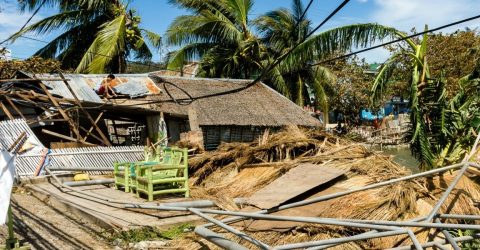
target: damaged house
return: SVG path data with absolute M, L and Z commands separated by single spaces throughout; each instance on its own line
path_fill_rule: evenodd
M 18 71 L 16 79 L 2 80 L 0 89 L 2 96 L 0 119 L 25 118 L 32 129 L 43 143 L 52 147 L 77 147 L 99 145 L 107 146 L 116 145 L 145 145 L 147 138 L 155 142 L 166 125 L 169 142 L 174 143 L 184 137 L 195 135 L 207 150 L 214 149 L 222 142 L 244 142 L 253 141 L 267 129 L 274 130 L 287 125 L 296 125 L 308 127 L 316 127 L 321 126 L 320 122 L 295 104 L 264 84 L 258 83 L 243 90 L 235 92 L 236 89 L 245 87 L 252 80 L 208 79 L 187 77 L 165 76 L 158 72 L 154 74 L 117 74 L 111 83 L 116 94 L 110 98 L 99 96 L 96 92 L 108 75 L 56 74 L 47 74 L 35 75 Z M 233 94 L 217 95 L 218 93 L 233 90 Z

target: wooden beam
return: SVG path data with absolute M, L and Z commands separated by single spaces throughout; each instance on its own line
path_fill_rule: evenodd
M 103 140 L 94 134 L 91 134 L 91 136 L 100 142 L 103 143 Z M 83 132 L 87 132 L 89 131 L 85 128 L 81 126 L 79 126 L 80 130 L 85 131 Z M 87 140 L 85 139 L 84 139 L 85 141 Z
M 62 108 L 57 101 L 55 97 L 53 97 L 46 87 L 41 81 L 39 84 L 40 86 L 44 91 L 54 106 L 56 107 L 63 118 L 66 119 L 73 133 L 76 135 L 80 142 L 84 142 L 85 141 L 81 140 L 82 137 L 79 132 L 75 125 L 69 116 Z
M 6 101 L 9 103 L 9 104 L 21 118 L 26 120 L 26 119 L 23 114 L 14 103 L 8 96 L 5 96 Z
M 94 144 L 82 141 L 79 140 L 68 136 L 51 131 L 46 129 L 42 129 L 42 132 L 46 134 L 47 134 L 63 139 L 75 142 L 78 142 L 87 145 L 96 145 Z
M 13 116 L 7 108 L 3 103 L 4 102 L 0 101 L 0 106 L 3 111 L 7 116 L 10 120 L 14 120 L 14 117 Z
M 92 125 L 89 130 L 88 129 L 86 136 L 82 139 L 85 141 L 86 141 L 89 135 L 90 135 L 94 128 L 94 126 Z M 97 117 L 95 120 L 95 124 L 97 124 L 99 120 L 100 120 L 104 113 L 105 112 L 101 112 Z
M 59 78 L 37 78 L 33 79 L 29 78 L 21 79 L 14 78 L 16 79 L 0 79 L 0 83 L 9 82 L 24 82 L 35 81 L 33 82 L 40 81 L 63 81 L 63 79 Z M 72 79 L 66 79 L 65 80 L 69 81 Z
M 112 145 L 109 140 L 105 135 L 97 124 L 98 121 L 95 121 L 91 116 L 83 107 L 81 102 L 78 98 L 76 94 L 73 90 L 70 85 L 61 72 L 59 72 L 59 74 L 60 78 L 64 79 L 64 82 L 67 87 L 72 94 L 76 103 L 80 108 L 81 111 L 85 114 L 87 118 L 92 124 L 95 128 L 95 129 L 102 139 L 105 145 L 110 146 Z

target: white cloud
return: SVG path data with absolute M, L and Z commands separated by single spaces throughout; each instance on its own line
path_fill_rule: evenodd
M 419 31 L 423 31 L 426 23 L 430 29 L 473 16 L 477 15 L 480 8 L 480 1 L 476 0 L 375 0 L 373 12 L 370 17 L 372 21 L 391 26 L 404 31 L 409 31 L 414 27 Z M 449 32 L 467 27 L 474 28 L 479 26 L 479 20 L 464 23 L 445 30 L 442 32 Z

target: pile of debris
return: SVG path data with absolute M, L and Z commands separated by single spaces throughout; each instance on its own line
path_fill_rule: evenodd
M 448 172 L 434 176 L 403 181 L 302 206 L 276 211 L 279 206 L 308 199 L 351 190 L 405 176 L 412 175 L 409 170 L 393 162 L 390 157 L 370 151 L 360 144 L 355 144 L 323 132 L 290 127 L 276 134 L 267 133 L 255 143 L 235 143 L 223 144 L 218 150 L 200 155 L 190 160 L 190 170 L 193 176 L 190 180 L 192 197 L 213 200 L 223 209 L 233 211 L 252 212 L 264 209 L 271 211 L 273 215 L 354 219 L 361 220 L 404 221 L 428 215 L 444 191 L 456 176 L 456 172 Z M 250 236 L 271 246 L 283 244 L 342 237 L 364 233 L 367 229 L 287 221 L 250 220 L 231 224 L 242 231 L 250 232 Z M 475 215 L 480 214 L 480 210 L 476 204 L 480 198 L 480 188 L 478 176 L 463 176 L 441 207 L 439 212 L 443 213 Z M 339 249 L 380 249 L 413 244 L 408 235 L 401 235 L 346 243 L 337 247 Z M 185 246 L 186 249 L 199 249 L 205 244 L 214 247 L 211 243 L 193 235 L 173 244 Z M 420 242 L 432 240 L 434 229 L 414 228 L 413 231 Z M 288 173 L 297 170 L 296 176 L 302 175 L 301 171 L 310 171 L 322 168 L 321 176 L 316 172 L 303 173 L 303 180 L 297 178 L 296 182 L 288 183 Z M 290 196 L 279 197 L 293 189 L 307 185 L 301 192 Z M 317 175 L 317 183 L 309 186 L 310 175 Z M 253 243 L 242 241 L 243 245 L 249 248 L 256 248 Z M 239 204 L 234 198 L 242 198 L 243 202 Z M 238 242 L 238 238 L 230 234 L 231 239 Z M 217 227 L 215 232 L 226 232 Z M 448 222 L 458 223 L 459 219 Z

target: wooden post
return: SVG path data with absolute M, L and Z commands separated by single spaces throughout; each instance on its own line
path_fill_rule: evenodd
M 79 140 L 74 138 L 57 133 L 46 129 L 42 129 L 42 132 L 46 134 L 47 134 L 63 139 L 76 142 L 79 142 L 86 145 L 96 145 L 94 144 L 82 141 Z
M 101 130 L 97 123 L 91 116 L 83 107 L 80 100 L 79 100 L 77 96 L 69 84 L 67 80 L 66 80 L 61 72 L 59 72 L 59 75 L 64 82 L 67 87 L 72 94 L 72 95 L 74 98 L 76 103 L 80 108 L 81 111 L 85 114 L 87 118 L 92 124 L 95 128 L 95 129 L 102 139 L 105 145 L 107 146 L 111 146 L 111 144 L 109 140 Z
M 20 110 L 18 108 L 8 96 L 5 96 L 5 97 L 6 100 L 9 104 L 21 118 L 26 120 L 24 116 Z
M 7 108 L 3 103 L 4 102 L 0 101 L 0 105 L 3 111 L 7 116 L 10 120 L 14 120 L 14 118 L 12 114 L 11 114 Z
M 68 125 L 69 123 L 70 128 L 75 135 L 79 138 L 79 141 L 83 143 L 84 141 L 80 139 L 82 138 L 80 134 L 75 125 L 69 116 L 61 107 L 57 101 L 55 97 L 53 97 L 46 87 L 41 81 L 39 84 L 55 107 L 57 108 L 59 112 L 65 120 L 67 120 Z
M 88 131 L 85 137 L 84 138 L 85 142 L 86 141 L 88 137 L 91 133 L 93 130 L 95 126 L 93 124 Z M 100 120 L 104 113 L 105 112 L 101 112 L 95 120 L 95 124 L 97 124 L 99 120 Z M 103 143 L 103 140 L 99 140 L 102 141 Z

